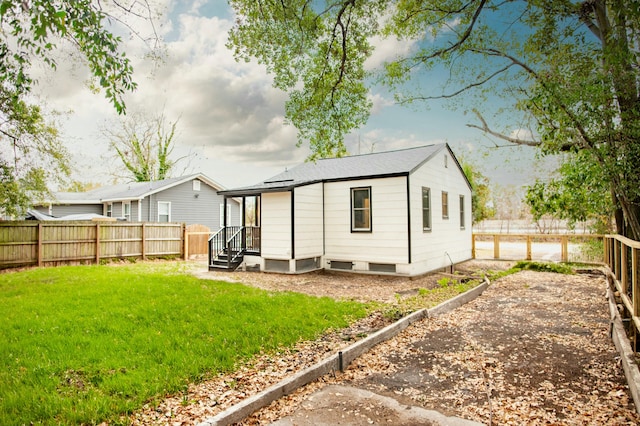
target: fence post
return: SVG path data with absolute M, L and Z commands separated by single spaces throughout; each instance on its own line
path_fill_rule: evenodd
M 183 250 L 182 251 L 183 257 L 185 261 L 188 259 L 188 255 L 187 238 L 188 240 L 187 234 L 186 227 L 185 223 L 181 223 L 181 234 Z
M 101 231 L 99 222 L 96 222 L 96 242 L 95 246 L 96 264 L 100 264 L 101 249 L 100 234 Z
M 562 262 L 568 262 L 568 237 L 566 236 L 562 236 L 561 239 L 561 254 Z
M 475 259 L 476 257 L 476 244 L 475 246 L 476 240 L 476 236 L 473 232 L 472 234 L 472 255 L 472 259 Z M 253 243 L 252 246 L 253 248 Z
M 146 260 L 146 243 L 145 239 L 146 229 L 146 223 L 143 223 L 142 226 L 142 235 L 141 248 L 142 260 Z
M 633 307 L 633 312 L 631 313 L 632 319 L 640 315 L 640 296 L 638 293 L 638 249 L 632 246 L 631 251 L 631 292 Z M 637 348 L 638 338 L 638 330 L 634 324 L 633 331 L 633 348 L 634 352 Z
M 42 260 L 43 255 L 42 250 L 42 240 L 43 234 L 42 229 L 43 231 L 43 225 L 42 223 L 38 223 L 37 240 L 37 264 L 39 268 L 40 266 L 41 268 L 43 259 Z
M 499 243 L 500 238 L 498 234 L 495 234 L 493 238 L 494 238 L 494 259 L 499 259 L 500 257 L 500 246 L 499 248 L 500 243 L 500 241 Z
M 628 267 L 627 250 L 626 246 L 621 242 L 620 262 L 621 278 L 620 276 L 621 286 L 624 294 L 628 294 L 628 288 L 629 284 L 628 277 Z
M 532 245 L 531 236 L 529 235 L 527 235 L 526 246 L 526 260 L 531 261 L 532 259 Z
M 183 242 L 184 240 L 184 259 L 185 261 L 188 260 L 189 252 L 189 232 L 186 231 L 186 227 L 184 230 L 183 236 L 184 236 Z

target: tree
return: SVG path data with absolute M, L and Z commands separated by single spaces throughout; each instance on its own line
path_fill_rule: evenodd
M 473 225 L 484 220 L 494 217 L 496 212 L 491 202 L 489 183 L 488 179 L 471 163 L 461 159 L 460 163 L 464 173 L 471 185 L 472 189 L 472 199 Z
M 577 222 L 589 222 L 593 230 L 597 233 L 608 233 L 612 232 L 611 221 L 614 211 L 607 182 L 602 175 L 602 171 L 595 162 L 582 161 L 583 152 L 576 154 L 566 154 L 567 158 L 560 167 L 558 176 L 546 181 L 537 180 L 534 185 L 528 186 L 525 200 L 530 208 L 535 221 L 540 220 L 543 216 L 548 215 L 567 221 L 569 226 L 574 227 Z
M 169 124 L 167 129 L 163 113 L 154 117 L 149 117 L 139 113 L 127 117 L 122 121 L 119 130 L 116 125 L 103 128 L 103 134 L 110 139 L 110 146 L 115 152 L 116 158 L 121 161 L 127 172 L 126 177 L 133 181 L 140 182 L 162 180 L 168 178 L 178 162 L 186 157 L 182 157 L 174 160 L 170 158 L 174 148 L 174 140 L 177 121 Z
M 107 98 L 120 114 L 125 112 L 123 95 L 137 86 L 132 79 L 133 70 L 130 61 L 120 50 L 121 39 L 108 28 L 116 30 L 117 24 L 125 24 L 113 12 L 118 11 L 145 19 L 140 12 L 148 6 L 140 4 L 124 7 L 117 2 L 104 2 L 85 0 L 33 0 L 15 1 L 1 0 L 0 5 L 0 111 L 0 191 L 2 195 L 0 214 L 20 215 L 34 199 L 43 197 L 47 189 L 47 183 L 56 178 L 62 179 L 69 174 L 69 157 L 60 139 L 53 120 L 47 118 L 31 92 L 36 81 L 30 76 L 33 65 L 43 64 L 55 70 L 60 51 L 70 55 L 76 52 L 92 72 L 94 88 L 103 89 Z
M 505 127 L 496 129 L 488 124 L 488 118 L 473 107 L 480 124 L 469 125 L 509 142 L 540 147 L 542 153 L 579 152 L 582 159 L 600 168 L 618 212 L 616 222 L 619 232 L 640 240 L 640 149 L 640 69 L 639 65 L 640 8 L 635 0 L 531 0 L 524 2 L 481 0 L 462 2 L 455 0 L 424 1 L 418 0 L 328 0 L 316 2 L 293 0 L 258 2 L 251 0 L 230 0 L 239 17 L 228 41 L 238 59 L 258 58 L 274 76 L 274 84 L 289 93 L 286 109 L 287 118 L 299 129 L 299 143 L 308 139 L 316 157 L 344 151 L 343 136 L 366 121 L 371 107 L 366 95 L 370 87 L 380 82 L 396 91 L 398 101 L 404 103 L 473 95 L 476 103 L 499 94 L 503 97 Z M 413 45 L 413 49 L 389 62 L 378 72 L 367 72 L 364 65 L 374 48 L 371 41 L 375 37 L 395 37 Z M 448 69 L 450 77 L 441 91 L 420 92 L 416 79 L 440 68 Z M 529 140 L 510 136 L 506 128 L 528 128 L 539 137 Z

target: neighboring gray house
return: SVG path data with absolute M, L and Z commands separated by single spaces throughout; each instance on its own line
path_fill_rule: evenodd
M 257 213 L 252 223 L 243 222 L 242 227 L 229 226 L 213 237 L 210 247 L 210 268 L 242 266 L 246 268 L 278 272 L 297 273 L 320 269 L 415 276 L 470 259 L 472 254 L 472 235 L 471 186 L 447 143 L 409 149 L 321 160 L 301 164 L 254 186 L 220 191 L 229 202 L 242 197 L 244 206 L 250 201 Z
M 136 182 L 102 187 L 82 193 L 64 192 L 54 192 L 52 200 L 34 206 L 35 210 L 52 216 L 59 217 L 75 214 L 84 214 L 93 213 L 135 222 L 182 222 L 186 224 L 201 224 L 207 226 L 213 231 L 217 231 L 225 220 L 224 197 L 216 193 L 225 188 L 203 174 L 202 173 L 150 182 Z M 227 224 L 240 224 L 240 203 L 234 200 L 227 200 Z

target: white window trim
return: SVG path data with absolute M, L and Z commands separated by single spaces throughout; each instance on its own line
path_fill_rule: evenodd
M 466 223 L 465 225 L 466 219 L 465 202 L 465 198 L 464 194 L 459 196 L 460 204 L 460 229 L 465 229 Z
M 127 202 L 123 202 L 122 205 L 122 214 L 126 221 L 131 221 L 131 202 L 129 201 Z M 127 210 L 126 206 L 128 206 L 128 209 L 129 211 L 127 216 Z
M 225 226 L 224 219 L 224 203 L 220 203 L 222 204 L 219 204 L 219 219 L 220 227 L 224 227 Z M 226 224 L 226 226 L 233 226 L 229 224 L 232 222 L 231 211 L 231 204 L 227 202 L 227 219 L 229 223 Z
M 350 189 L 351 201 L 351 232 L 372 232 L 372 191 L 371 187 L 356 187 Z M 365 228 L 355 228 L 355 213 L 356 209 L 354 205 L 354 195 L 355 191 L 360 191 L 364 190 L 368 191 L 368 196 L 369 204 L 368 208 L 358 208 L 362 211 L 368 210 L 368 219 L 369 227 Z
M 441 193 L 442 213 L 442 218 L 445 220 L 449 220 L 450 202 L 448 195 L 449 195 L 447 191 L 442 191 Z M 445 198 L 446 200 L 446 204 L 445 203 Z
M 163 201 L 158 201 L 157 204 L 157 222 L 160 222 L 160 214 L 161 216 L 160 209 L 160 205 L 167 205 L 168 207 L 168 218 L 167 222 L 171 222 L 171 202 Z
M 423 215 L 422 213 L 423 225 L 423 231 L 431 231 L 432 229 L 432 211 L 431 204 L 432 206 L 431 199 L 432 197 L 431 192 L 431 188 L 427 187 L 422 187 L 421 195 L 422 197 L 422 207 Z M 429 226 L 427 227 L 424 226 L 424 209 L 425 211 L 424 202 L 424 195 L 426 191 L 428 194 L 428 204 L 427 208 L 429 217 L 428 222 L 429 220 Z

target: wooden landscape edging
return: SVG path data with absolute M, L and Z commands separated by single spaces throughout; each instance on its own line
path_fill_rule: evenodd
M 224 426 L 241 421 L 259 409 L 311 382 L 331 372 L 342 371 L 355 359 L 375 346 L 394 337 L 412 324 L 425 318 L 438 316 L 451 311 L 464 304 L 469 302 L 479 296 L 491 284 L 486 277 L 485 282 L 465 292 L 430 309 L 422 309 L 411 314 L 382 329 L 306 369 L 287 378 L 259 393 L 246 399 L 222 412 L 200 423 L 199 426 Z

